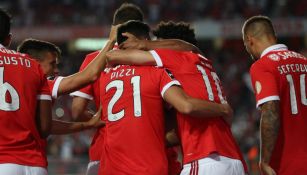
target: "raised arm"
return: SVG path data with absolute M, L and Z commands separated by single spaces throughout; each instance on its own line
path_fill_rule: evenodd
M 123 33 L 124 37 L 125 36 L 129 38 L 119 46 L 122 49 L 132 49 L 145 50 L 164 49 L 168 49 L 182 51 L 191 51 L 195 53 L 201 53 L 201 52 L 197 47 L 192 44 L 189 43 L 182 40 L 176 39 L 170 39 L 156 40 L 150 41 L 152 40 L 140 40 L 138 39 L 133 35 L 129 33 Z
M 184 114 L 193 116 L 201 118 L 216 117 L 223 117 L 226 122 L 230 124 L 233 113 L 232 109 L 231 108 L 228 104 L 220 104 L 203 100 L 198 99 L 190 97 L 183 91 L 183 89 L 177 86 L 172 86 L 166 91 L 164 95 L 164 99 L 173 106 L 179 112 Z
M 261 172 L 265 175 L 272 175 L 276 174 L 272 168 L 269 165 L 273 149 L 274 149 L 277 138 L 280 125 L 279 108 L 279 101 L 271 101 L 264 103 L 261 107 L 261 111 L 260 132 L 260 164 L 259 162 Z
M 156 62 L 154 58 L 150 52 L 141 50 L 129 49 L 127 50 L 113 50 L 106 53 L 108 64 L 113 65 L 123 64 L 130 65 L 152 65 L 152 66 L 156 65 Z
M 71 92 L 75 91 L 91 83 L 92 83 L 99 78 L 101 71 L 104 70 L 106 63 L 106 53 L 112 49 L 113 49 L 114 45 L 116 41 L 116 34 L 117 26 L 112 26 L 111 32 L 110 35 L 109 40 L 106 45 L 100 52 L 96 57 L 83 71 L 79 72 L 67 77 L 63 78 L 59 85 L 58 92 L 57 91 L 58 96 L 60 95 L 67 94 Z

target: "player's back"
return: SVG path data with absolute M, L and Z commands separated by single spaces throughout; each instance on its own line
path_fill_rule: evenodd
M 105 160 L 102 160 L 103 167 L 101 171 L 108 174 L 155 175 L 157 174 L 162 175 L 167 175 L 167 161 L 165 149 L 165 136 L 163 106 L 163 101 L 161 96 L 165 91 L 173 82 L 163 69 L 159 69 L 151 67 L 123 66 L 119 66 L 112 69 L 108 69 L 106 74 L 102 76 L 100 81 L 101 93 L 101 99 L 103 107 L 103 117 L 107 119 L 105 137 Z
M 277 51 L 272 51 L 265 55 L 252 66 L 251 71 L 271 72 L 274 77 L 272 85 L 269 89 L 276 89 L 276 94 L 272 94 L 269 97 L 265 96 L 265 90 L 269 88 L 264 88 L 262 82 L 256 82 L 255 89 L 258 94 L 257 101 L 261 104 L 261 96 L 277 100 L 277 97 L 280 101 L 280 115 L 281 123 L 278 138 L 272 155 L 271 162 L 272 167 L 278 170 L 277 174 L 301 174 L 307 173 L 307 139 L 306 135 L 307 131 L 307 109 L 306 86 L 307 60 L 303 55 L 289 50 L 279 50 Z
M 25 55 L 2 47 L 0 50 L 0 123 L 0 163 L 15 163 L 23 165 L 36 166 L 40 166 L 44 167 L 47 165 L 45 155 L 41 145 L 39 144 L 40 136 L 36 127 L 36 123 L 35 119 L 36 113 L 37 99 L 47 99 L 51 100 L 50 94 L 45 77 L 40 68 L 38 63 Z
M 232 135 L 229 125 L 220 117 L 202 119 L 188 116 L 178 113 L 177 117 L 179 130 L 183 149 L 184 164 L 206 157 L 212 153 L 218 153 L 223 156 L 241 160 L 244 166 L 245 164 L 244 159 L 243 159 L 239 149 Z M 158 66 L 163 66 L 171 71 L 182 86 L 185 92 L 192 97 L 215 102 L 218 103 L 225 103 L 226 101 L 220 81 L 214 69 L 210 60 L 201 55 L 190 52 L 185 52 L 162 49 L 159 49 L 151 52 L 153 56 L 154 56 Z

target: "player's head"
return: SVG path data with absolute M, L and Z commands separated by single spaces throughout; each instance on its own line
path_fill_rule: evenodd
M 131 3 L 123 3 L 115 12 L 113 18 L 113 25 L 116 25 L 124 23 L 130 20 L 143 21 L 144 16 L 143 13 L 139 7 Z
M 254 16 L 245 21 L 245 22 L 242 28 L 242 33 L 243 41 L 247 51 L 250 53 L 253 59 L 259 59 L 261 54 L 264 49 L 276 43 L 277 39 L 276 38 L 276 34 L 274 30 L 274 28 L 271 21 L 268 17 L 264 16 Z
M 118 44 L 120 44 L 126 40 L 128 38 L 122 35 L 122 34 L 127 32 L 132 34 L 139 39 L 150 39 L 150 34 L 149 36 L 150 28 L 147 24 L 146 24 L 142 22 L 133 20 L 131 21 L 129 21 L 119 26 L 117 30 L 117 40 Z
M 11 16 L 4 10 L 0 8 L 0 43 L 4 46 L 9 46 L 11 42 L 12 35 L 10 34 L 11 20 Z
M 183 22 L 176 23 L 172 21 L 168 21 L 170 22 L 160 22 L 157 27 L 153 30 L 153 35 L 154 35 L 159 39 L 180 39 L 185 41 L 194 45 L 197 45 L 197 41 L 195 37 L 195 33 L 193 28 L 191 28 L 190 24 Z
M 49 42 L 33 39 L 26 39 L 18 46 L 17 51 L 23 53 L 25 53 L 29 55 L 33 58 L 37 60 L 40 64 L 44 72 L 47 76 L 55 76 L 58 74 L 58 70 L 57 65 L 59 61 L 59 58 L 61 54 L 61 50 L 55 45 Z

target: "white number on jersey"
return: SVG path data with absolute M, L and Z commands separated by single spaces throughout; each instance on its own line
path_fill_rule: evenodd
M 114 114 L 112 111 L 115 104 L 120 98 L 122 96 L 124 89 L 124 84 L 122 80 L 115 80 L 111 82 L 106 86 L 106 91 L 108 91 L 110 89 L 115 87 L 116 89 L 116 91 L 114 95 L 110 101 L 107 108 L 108 116 L 108 120 L 111 121 L 115 121 L 119 120 L 124 117 L 125 113 L 125 110 L 123 109 L 119 112 Z M 135 76 L 131 78 L 131 83 L 133 87 L 133 91 L 134 111 L 134 116 L 137 117 L 141 117 L 142 113 L 141 104 L 140 82 L 140 76 Z
M 8 82 L 4 82 L 4 67 L 0 67 L 0 110 L 7 111 L 15 111 L 19 109 L 20 107 L 19 96 L 17 92 L 12 85 L 11 86 Z M 8 92 L 11 98 L 11 102 L 9 104 L 6 100 L 6 93 Z
M 292 77 L 289 73 L 287 76 L 286 74 L 286 78 L 289 84 L 290 90 L 290 95 L 291 113 L 294 114 L 298 114 L 297 98 L 295 89 L 294 84 L 294 82 Z M 306 74 L 302 74 L 301 76 L 300 74 L 300 88 L 301 98 L 301 102 L 303 105 L 307 105 L 306 90 L 306 82 L 305 80 Z
M 214 101 L 214 96 L 211 85 L 209 79 L 209 78 L 205 70 L 201 65 L 197 65 L 197 68 L 201 73 L 203 77 L 203 81 L 204 80 L 208 95 L 208 97 L 210 101 Z M 215 72 L 211 72 L 211 75 L 213 79 L 215 82 L 216 88 L 217 86 L 218 95 L 219 98 L 222 104 L 226 103 L 226 101 L 223 96 L 222 93 L 220 85 L 220 81 L 216 73 Z

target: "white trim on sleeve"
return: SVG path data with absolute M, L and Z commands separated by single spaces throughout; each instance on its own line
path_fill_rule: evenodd
M 72 93 L 70 93 L 70 96 L 75 97 L 73 96 L 80 97 L 90 100 L 93 100 L 93 97 L 90 95 L 80 91 L 76 91 Z
M 156 62 L 158 68 L 159 67 L 163 67 L 163 65 L 162 61 L 160 57 L 157 53 L 156 51 L 152 50 L 149 51 L 154 58 Z
M 180 86 L 181 84 L 178 82 L 180 81 L 174 80 L 170 82 L 163 87 L 161 93 L 161 95 L 164 99 L 164 93 L 167 92 L 165 91 L 171 87 L 171 86 L 176 85 Z
M 37 100 L 50 100 L 51 102 L 52 99 L 50 95 L 37 95 Z
M 56 78 L 52 91 L 52 98 L 56 99 L 58 94 L 58 90 L 60 83 L 63 79 L 63 78 L 65 78 L 60 76 Z
M 269 101 L 273 101 L 280 100 L 280 97 L 276 95 L 274 96 L 269 96 L 261 99 L 257 101 L 256 107 L 259 108 L 260 105 L 264 103 Z

